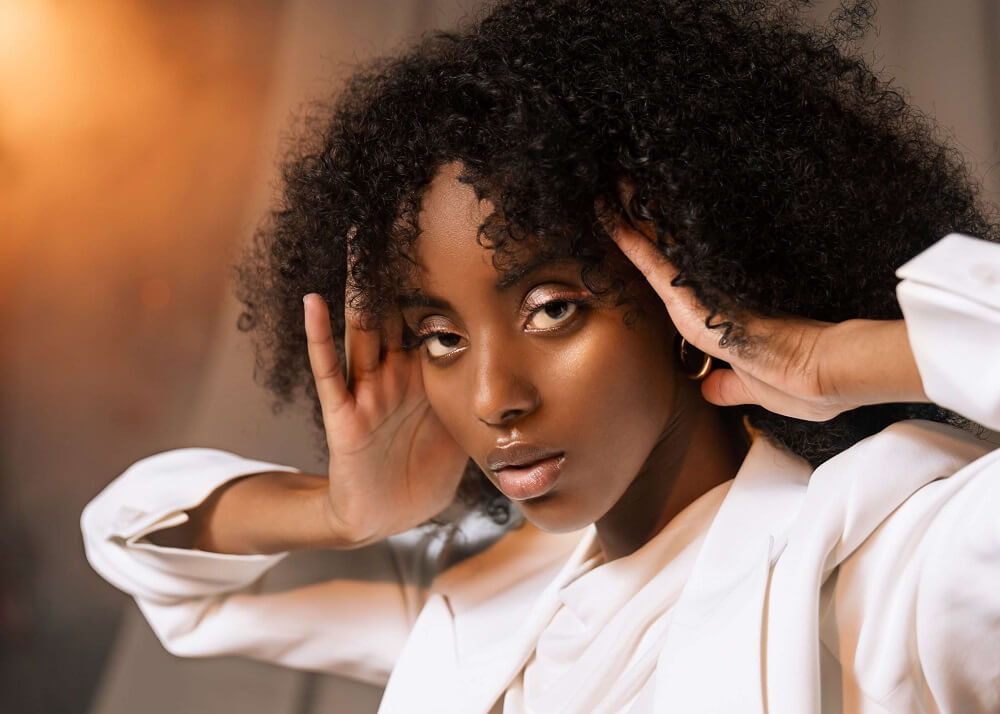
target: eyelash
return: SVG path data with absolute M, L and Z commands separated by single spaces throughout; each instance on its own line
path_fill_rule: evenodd
M 564 319 L 567 323 L 583 309 L 588 306 L 590 301 L 586 299 L 562 297 L 547 300 L 525 306 L 526 320 L 530 320 L 534 315 L 550 305 L 563 303 L 575 306 L 575 310 Z M 442 335 L 454 335 L 455 333 L 440 330 L 421 333 L 415 333 L 412 349 L 423 347 L 428 340 Z M 428 358 L 433 361 L 444 361 L 452 357 L 457 352 L 450 352 L 446 355 L 438 356 L 431 355 L 425 346 Z M 531 331 L 537 333 L 549 333 L 564 329 L 562 321 L 557 326 Z

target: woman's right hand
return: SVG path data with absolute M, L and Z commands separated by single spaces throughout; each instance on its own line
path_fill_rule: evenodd
M 309 358 L 321 406 L 330 457 L 328 497 L 325 510 L 335 543 L 341 548 L 358 547 L 416 526 L 444 510 L 453 500 L 468 457 L 453 439 L 430 407 L 423 387 L 419 353 L 401 348 L 401 318 L 384 325 L 382 331 L 361 329 L 358 315 L 349 307 L 345 308 L 347 369 L 342 371 L 334 344 L 327 305 L 320 295 L 312 292 L 304 297 L 304 315 Z M 382 350 L 383 332 L 388 346 Z

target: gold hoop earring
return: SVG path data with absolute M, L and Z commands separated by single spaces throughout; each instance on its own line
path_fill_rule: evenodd
M 682 372 L 689 378 L 696 381 L 704 379 L 711 371 L 713 367 L 713 358 L 709 355 L 694 347 L 682 336 L 678 333 L 675 340 L 676 348 L 675 353 Z M 701 355 L 701 362 L 692 366 L 692 356 L 697 361 L 697 355 Z

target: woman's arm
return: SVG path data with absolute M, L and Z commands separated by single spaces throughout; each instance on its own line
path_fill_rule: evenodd
M 223 484 L 216 484 L 183 514 L 183 521 L 148 536 L 154 544 L 232 554 L 265 554 L 290 550 L 355 548 L 413 528 L 437 514 L 452 501 L 467 458 L 433 414 L 424 394 L 417 353 L 403 351 L 393 330 L 402 326 L 388 324 L 385 332 L 361 329 L 359 317 L 347 310 L 345 343 L 349 359 L 346 370 L 341 370 L 333 339 L 326 303 L 316 294 L 304 297 L 304 316 L 310 361 L 321 405 L 331 458 L 327 475 L 280 472 L 242 473 Z
M 612 237 L 660 295 L 678 329 L 696 348 L 730 363 L 731 369 L 716 369 L 701 383 L 705 399 L 719 405 L 758 404 L 777 414 L 823 422 L 846 410 L 875 403 L 933 401 L 996 430 L 1000 425 L 1000 245 L 956 234 L 948 236 L 898 270 L 904 279 L 897 291 L 905 320 L 888 321 L 852 320 L 836 324 L 792 317 L 739 316 L 750 339 L 744 346 L 719 347 L 719 332 L 704 326 L 708 311 L 698 303 L 691 289 L 670 285 L 677 272 L 644 234 L 621 224 Z
M 284 557 L 284 553 L 242 556 L 158 547 L 148 540 L 148 535 L 188 522 L 188 510 L 194 510 L 219 488 L 239 477 L 257 472 L 295 471 L 289 467 L 252 460 L 214 449 L 189 448 L 169 451 L 140 460 L 115 479 L 85 507 L 81 517 L 81 526 L 86 554 L 96 571 L 118 588 L 138 598 L 161 601 L 213 595 L 246 587 Z M 186 570 L 185 564 L 198 564 Z
M 156 545 L 179 548 L 192 548 L 219 553 L 244 554 L 263 554 L 294 550 L 317 549 L 340 549 L 352 546 L 346 538 L 336 536 L 325 513 L 329 488 L 326 476 L 282 471 L 273 471 L 239 476 L 217 488 L 199 505 L 186 511 L 188 518 L 183 524 L 148 534 L 147 539 Z
M 322 477 L 212 449 L 180 449 L 141 460 L 117 478 L 88 505 L 80 518 L 87 556 L 94 568 L 112 584 L 133 596 L 168 651 L 185 655 L 242 654 L 292 666 L 333 671 L 374 681 L 387 672 L 419 607 L 437 556 L 425 558 L 440 537 L 410 539 L 413 529 L 441 511 L 453 500 L 467 457 L 435 417 L 424 394 L 418 354 L 401 349 L 401 324 L 391 323 L 378 330 L 362 329 L 360 316 L 346 308 L 345 367 L 340 366 L 325 301 L 315 293 L 304 298 L 304 316 L 309 358 L 321 406 L 330 455 L 328 474 Z M 339 571 L 331 581 L 305 589 L 262 595 L 262 575 L 293 549 L 353 549 L 368 545 L 381 554 L 364 558 L 367 579 Z M 395 549 L 393 539 L 409 544 Z
M 179 656 L 241 655 L 292 667 L 328 671 L 383 685 L 421 605 L 444 534 L 415 533 L 381 542 L 358 551 L 326 553 L 311 564 L 318 569 L 307 579 L 323 581 L 300 588 L 280 581 L 283 573 L 269 574 L 287 553 L 241 555 L 170 546 L 157 537 L 184 521 L 209 496 L 229 484 L 251 482 L 253 473 L 296 479 L 299 475 L 287 467 L 248 459 L 221 450 L 194 448 L 164 452 L 144 459 L 131 466 L 87 505 L 80 520 L 89 563 L 110 583 L 132 596 L 166 649 Z M 268 517 L 267 513 L 247 513 L 247 521 Z M 254 531 L 265 533 L 274 526 L 258 524 Z
M 950 234 L 899 268 L 896 274 L 903 279 L 897 288 L 897 298 L 904 314 L 909 337 L 925 390 L 931 400 L 993 430 L 1000 430 L 1000 244 L 957 234 Z

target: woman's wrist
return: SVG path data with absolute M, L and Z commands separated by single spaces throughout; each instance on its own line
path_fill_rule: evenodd
M 329 495 L 326 476 L 293 472 L 265 472 L 242 477 L 218 489 L 198 507 L 189 511 L 191 540 L 190 546 L 204 551 L 234 554 L 266 554 L 297 550 L 349 547 L 338 534 L 331 532 L 324 508 Z
M 905 322 L 901 320 L 868 320 L 857 319 L 846 321 L 831 327 L 823 357 L 830 366 L 826 371 L 832 375 L 833 390 L 845 403 L 845 410 L 872 404 L 896 402 L 928 402 L 907 333 Z

